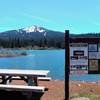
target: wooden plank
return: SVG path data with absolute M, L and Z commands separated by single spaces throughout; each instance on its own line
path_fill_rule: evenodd
M 50 81 L 51 79 L 51 77 L 38 77 L 38 80 L 45 81 Z M 22 79 L 18 76 L 15 76 L 10 79 L 14 80 L 20 80 Z
M 9 90 L 22 91 L 24 92 L 25 91 L 38 92 L 44 92 L 45 91 L 45 87 L 41 86 L 31 86 L 17 85 L 8 85 L 0 84 L 0 89 L 3 90 Z
M 50 81 L 51 79 L 51 77 L 38 77 L 38 80 L 45 81 Z
M 28 70 L 22 69 L 24 70 L 20 69 L 21 70 L 17 69 L 0 69 L 0 75 L 24 75 L 22 76 L 27 75 L 32 75 L 36 76 L 34 75 L 39 76 L 47 76 L 47 74 L 51 71 L 47 70 Z

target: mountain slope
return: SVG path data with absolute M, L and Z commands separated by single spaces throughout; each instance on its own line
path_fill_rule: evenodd
M 35 26 L 31 26 L 31 27 L 19 29 L 17 30 L 12 30 L 4 32 L 1 32 L 0 35 L 0 40 L 7 41 L 7 42 L 11 41 L 15 42 L 13 41 L 21 42 L 23 41 L 24 43 L 24 40 L 27 45 L 29 44 L 34 45 L 32 44 L 42 46 L 42 43 L 45 42 L 46 42 L 47 47 L 48 46 L 52 46 L 51 47 L 59 43 L 59 48 L 61 43 L 62 44 L 63 41 L 64 43 L 64 33 L 50 30 L 46 29 L 42 27 Z M 26 41 L 28 42 L 32 42 L 27 44 Z

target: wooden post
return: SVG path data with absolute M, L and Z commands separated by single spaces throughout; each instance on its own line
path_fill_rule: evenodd
M 70 64 L 69 59 L 69 52 L 70 54 L 69 47 L 69 30 L 65 30 L 65 100 L 69 100 L 69 68 Z

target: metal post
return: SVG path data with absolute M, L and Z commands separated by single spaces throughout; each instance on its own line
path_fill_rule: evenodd
M 69 68 L 70 64 L 69 59 L 69 52 L 70 54 L 69 47 L 69 30 L 65 30 L 65 100 L 69 100 Z

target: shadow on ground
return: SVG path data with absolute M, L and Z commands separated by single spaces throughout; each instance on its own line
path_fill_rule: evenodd
M 10 91 L 5 91 L 1 90 L 3 91 L 0 90 L 0 100 L 16 100 L 14 99 L 19 100 L 40 100 L 42 95 L 44 94 L 38 94 L 40 93 L 36 94 L 38 93 L 33 93 L 32 97 L 27 97 L 27 96 L 22 94 L 22 92 Z

